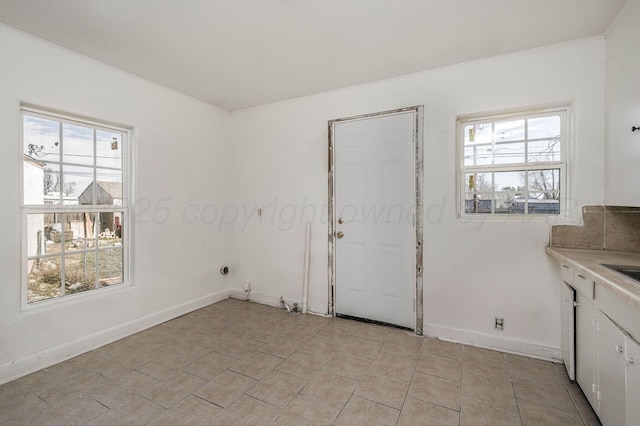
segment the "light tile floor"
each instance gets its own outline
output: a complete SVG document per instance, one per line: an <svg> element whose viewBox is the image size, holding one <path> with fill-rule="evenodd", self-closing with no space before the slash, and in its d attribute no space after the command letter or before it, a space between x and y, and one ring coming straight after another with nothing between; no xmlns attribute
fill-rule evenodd
<svg viewBox="0 0 640 426"><path fill-rule="evenodd" d="M568 380L563 365L416 336L406 331L347 320L289 314L284 310L232 299L228 299L102 347L77 357L0 386L0 424L5 425L220 425L265 424L288 425L372 425L376 424L501 425L598 425L598 421L579 388Z"/></svg>

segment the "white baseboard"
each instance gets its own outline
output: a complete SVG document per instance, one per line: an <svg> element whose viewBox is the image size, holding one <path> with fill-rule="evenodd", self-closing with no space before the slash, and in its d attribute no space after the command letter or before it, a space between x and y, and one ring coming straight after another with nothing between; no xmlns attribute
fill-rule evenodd
<svg viewBox="0 0 640 426"><path fill-rule="evenodd" d="M267 294L255 292L250 292L248 300L254 302L285 309L284 308L280 301L280 296L275 296ZM327 316L326 306L309 305L307 308L309 314L323 316ZM240 289L233 289L229 289L229 296L235 299L246 300L246 295L244 291ZM302 301L297 299L292 299L284 297L284 301L292 308L294 303L298 303L298 309L302 310Z"/></svg>
<svg viewBox="0 0 640 426"><path fill-rule="evenodd" d="M562 362L562 355L559 347L553 347L505 337L490 335L467 330L459 329L433 324L426 324L425 322L423 331L425 336L438 337L439 339L489 349L520 355L527 356L553 362Z"/></svg>
<svg viewBox="0 0 640 426"><path fill-rule="evenodd" d="M10 381L84 353L122 338L230 297L243 300L246 298L244 291L237 289L225 289L215 293L157 312L81 338L52 347L32 355L0 365L0 384ZM560 348L497 336L432 324L424 324L424 335L435 337L444 340L557 362L562 360ZM261 293L251 292L249 296L249 301L282 308L280 297ZM309 305L308 312L315 315L326 316L326 306L317 306ZM296 302L301 309L301 300L284 298L291 307Z"/></svg>
<svg viewBox="0 0 640 426"><path fill-rule="evenodd" d="M47 349L29 356L0 365L0 384L10 381L84 353L159 324L222 300L229 298L229 290L225 289L166 309L92 334Z"/></svg>

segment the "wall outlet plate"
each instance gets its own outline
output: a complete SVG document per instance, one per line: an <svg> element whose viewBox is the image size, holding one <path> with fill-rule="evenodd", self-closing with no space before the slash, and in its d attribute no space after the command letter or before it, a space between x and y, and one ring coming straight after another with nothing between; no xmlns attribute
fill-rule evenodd
<svg viewBox="0 0 640 426"><path fill-rule="evenodd" d="M499 317L495 317L495 321L494 326L495 329L500 331L504 331L504 318Z"/></svg>

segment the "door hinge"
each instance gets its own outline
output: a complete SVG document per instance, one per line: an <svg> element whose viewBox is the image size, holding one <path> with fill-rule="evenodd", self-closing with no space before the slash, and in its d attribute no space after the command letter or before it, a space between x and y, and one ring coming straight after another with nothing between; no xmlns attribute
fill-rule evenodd
<svg viewBox="0 0 640 426"><path fill-rule="evenodd" d="M596 385L594 384L592 384L592 393L596 394Z"/></svg>
<svg viewBox="0 0 640 426"><path fill-rule="evenodd" d="M414 297L413 302L413 312L417 311L416 310L416 300Z"/></svg>

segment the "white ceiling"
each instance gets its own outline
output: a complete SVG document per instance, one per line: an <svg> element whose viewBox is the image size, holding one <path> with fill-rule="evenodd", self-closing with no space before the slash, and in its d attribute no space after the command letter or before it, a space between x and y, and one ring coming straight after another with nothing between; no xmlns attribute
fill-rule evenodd
<svg viewBox="0 0 640 426"><path fill-rule="evenodd" d="M0 22L228 110L233 110L449 65L603 34L628 0L63 0L0 0Z"/></svg>

